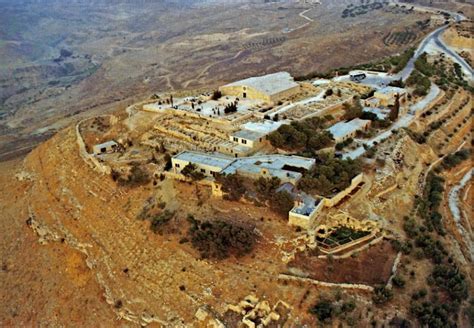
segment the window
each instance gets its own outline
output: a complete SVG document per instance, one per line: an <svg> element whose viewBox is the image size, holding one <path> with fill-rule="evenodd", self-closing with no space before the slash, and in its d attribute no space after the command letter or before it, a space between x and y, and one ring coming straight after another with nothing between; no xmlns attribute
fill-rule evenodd
<svg viewBox="0 0 474 328"><path fill-rule="evenodd" d="M100 149L101 153L102 153L106 152L106 148L104 147Z"/></svg>
<svg viewBox="0 0 474 328"><path fill-rule="evenodd" d="M175 167L178 168L180 168L180 164L176 163L175 162Z"/></svg>
<svg viewBox="0 0 474 328"><path fill-rule="evenodd" d="M204 169L199 170L203 173L206 173L206 170Z"/></svg>
<svg viewBox="0 0 474 328"><path fill-rule="evenodd" d="M242 144L247 144L247 140L243 139L242 140Z"/></svg>
<svg viewBox="0 0 474 328"><path fill-rule="evenodd" d="M234 142L238 142L240 140L236 137L234 137L233 140Z"/></svg>

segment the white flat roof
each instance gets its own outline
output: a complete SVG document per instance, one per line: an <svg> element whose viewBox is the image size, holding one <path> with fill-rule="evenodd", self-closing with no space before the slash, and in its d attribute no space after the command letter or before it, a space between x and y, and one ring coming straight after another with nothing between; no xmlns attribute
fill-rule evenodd
<svg viewBox="0 0 474 328"><path fill-rule="evenodd" d="M245 129L244 129L237 131L230 136L235 137L253 141L255 141L265 136L265 133L258 132Z"/></svg>
<svg viewBox="0 0 474 328"><path fill-rule="evenodd" d="M287 178L298 179L302 177L301 173L287 169L286 166L301 168L308 170L312 168L316 161L313 159L296 156L274 155L264 155L239 158L235 158L213 153L205 153L190 151L185 151L173 157L173 159L181 160L200 165L204 165L221 168L221 173L228 174L234 174L239 172L245 172L257 174L260 173L262 168L267 169L271 175L282 179Z"/></svg>
<svg viewBox="0 0 474 328"><path fill-rule="evenodd" d="M223 86L225 87L234 86L245 86L253 88L263 92L268 95L272 95L299 86L299 84L295 82L292 76L287 72L278 72L275 73L257 77L253 77L231 83Z"/></svg>
<svg viewBox="0 0 474 328"><path fill-rule="evenodd" d="M386 94L387 95L398 94L402 94L406 93L406 89L401 88L397 87L387 86L376 91L376 93Z"/></svg>
<svg viewBox="0 0 474 328"><path fill-rule="evenodd" d="M270 120L266 120L262 122L250 122L246 123L241 126L244 129L264 134L268 134L278 129L283 123L281 122L277 122Z"/></svg>
<svg viewBox="0 0 474 328"><path fill-rule="evenodd" d="M118 144L115 141L111 140L112 141L108 141L100 144L97 144L93 147L100 147L98 148L113 146Z"/></svg>
<svg viewBox="0 0 474 328"><path fill-rule="evenodd" d="M371 121L369 120L362 120L358 118L357 118L347 122L339 122L331 127L327 130L332 134L334 138L339 138L344 137L352 133L361 129L366 126L366 124Z"/></svg>
<svg viewBox="0 0 474 328"><path fill-rule="evenodd" d="M223 169L230 165L234 160L233 158L226 156L218 154L209 154L200 152L188 151L184 151L173 157L175 159L186 161L191 163L204 165L216 167Z"/></svg>
<svg viewBox="0 0 474 328"><path fill-rule="evenodd" d="M262 155L260 156L254 156L237 159L222 172L226 174L233 174L240 170L251 172L259 172L263 168L276 171L284 171L286 174L285 166L290 166L309 170L315 163L315 159L306 158L298 156L272 155ZM299 174L295 172L290 173Z"/></svg>

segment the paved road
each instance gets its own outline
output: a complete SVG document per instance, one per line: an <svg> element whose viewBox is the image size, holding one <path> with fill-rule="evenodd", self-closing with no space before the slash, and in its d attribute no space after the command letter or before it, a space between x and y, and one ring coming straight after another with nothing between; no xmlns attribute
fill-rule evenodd
<svg viewBox="0 0 474 328"><path fill-rule="evenodd" d="M468 80L473 78L473 74L474 72L470 65L456 52L452 50L444 43L440 37L442 33L444 30L443 31L439 31L433 35L433 41L436 46L443 52L450 57L459 64L460 64L464 72L469 76L467 76Z"/></svg>
<svg viewBox="0 0 474 328"><path fill-rule="evenodd" d="M439 95L440 89L434 84L432 84L431 88L427 96L426 96L420 101L410 107L408 113L398 119L389 129L382 132L376 136L368 140L355 140L361 143L361 146L353 150L343 154L343 158L349 158L354 159L362 156L365 152L363 145L370 147L374 146L375 143L379 143L385 139L391 136L393 130L396 130L405 127L407 127L416 119L418 112L422 111L425 107L431 103Z"/></svg>

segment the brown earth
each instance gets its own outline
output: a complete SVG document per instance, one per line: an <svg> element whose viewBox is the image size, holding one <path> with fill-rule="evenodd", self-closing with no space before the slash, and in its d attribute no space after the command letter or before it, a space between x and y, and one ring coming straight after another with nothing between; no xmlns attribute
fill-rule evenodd
<svg viewBox="0 0 474 328"><path fill-rule="evenodd" d="M289 266L297 268L308 274L310 278L327 282L363 284L374 286L382 284L386 284L390 275L396 253L388 241L383 241L372 246L367 250L346 259L320 259L316 256L312 256L308 254L298 254L295 260L289 263Z"/></svg>

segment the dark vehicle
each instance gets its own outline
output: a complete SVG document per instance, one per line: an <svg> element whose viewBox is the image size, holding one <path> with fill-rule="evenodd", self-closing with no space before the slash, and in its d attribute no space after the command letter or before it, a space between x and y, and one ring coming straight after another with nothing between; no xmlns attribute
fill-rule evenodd
<svg viewBox="0 0 474 328"><path fill-rule="evenodd" d="M359 82L363 80L367 77L365 73L361 73L357 74L350 74L350 80L352 81Z"/></svg>

